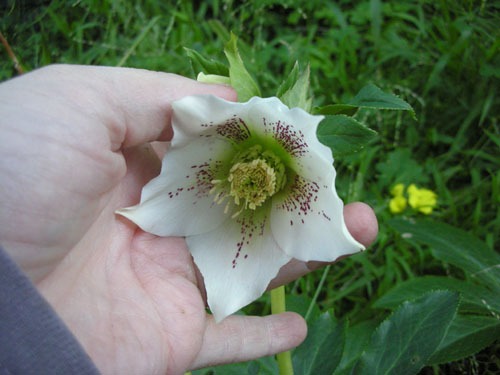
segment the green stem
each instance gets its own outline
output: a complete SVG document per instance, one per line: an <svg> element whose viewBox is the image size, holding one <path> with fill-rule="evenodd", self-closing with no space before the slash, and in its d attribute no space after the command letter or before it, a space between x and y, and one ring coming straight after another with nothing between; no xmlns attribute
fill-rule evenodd
<svg viewBox="0 0 500 375"><path fill-rule="evenodd" d="M285 298L285 289L283 285L279 287L274 289L270 291L271 297L271 308L272 314L282 313L286 311ZM290 351L286 351L278 354L277 355L278 366L280 375L293 375L293 370Z"/></svg>

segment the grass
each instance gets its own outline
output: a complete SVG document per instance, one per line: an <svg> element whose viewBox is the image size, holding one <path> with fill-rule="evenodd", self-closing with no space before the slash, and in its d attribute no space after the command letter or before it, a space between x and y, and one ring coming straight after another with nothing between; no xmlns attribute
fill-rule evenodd
<svg viewBox="0 0 500 375"><path fill-rule="evenodd" d="M337 317L348 317L353 324L372 319L382 319L382 312L369 309L370 303L400 282L421 275L440 275L460 272L431 257L427 249L411 245L399 237L386 223L393 215L388 211L389 191L396 182L415 183L438 192L439 204L432 217L471 232L497 251L500 238L500 45L500 3L490 1L417 1L383 2L378 0L326 2L318 0L300 1L233 1L215 0L199 2L150 0L139 3L126 1L25 1L1 4L0 28L22 65L27 71L50 63L63 63L126 66L172 72L194 77L183 47L193 48L206 55L224 61L222 47L230 29L240 36L242 53L250 63L248 68L260 84L265 96L271 95L297 59L303 66L310 62L315 105L347 101L364 85L371 82L402 97L415 108L419 119L415 122L408 114L384 112L362 112L358 116L379 133L379 140L363 151L337 163L339 193L346 201L363 200L375 208L380 224L380 235L371 250L331 266L316 303L322 309L333 308ZM422 374L488 373L494 361L487 353L498 352L498 341L483 353L455 363L422 370ZM312 298L323 274L320 270L289 285L289 294ZM5 49L0 49L0 81L18 74ZM247 310L260 314L269 310L269 304L265 297Z"/></svg>

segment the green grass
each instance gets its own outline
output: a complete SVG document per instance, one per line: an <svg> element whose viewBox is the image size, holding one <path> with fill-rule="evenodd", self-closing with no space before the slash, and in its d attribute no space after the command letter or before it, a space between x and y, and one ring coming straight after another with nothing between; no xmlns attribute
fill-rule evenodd
<svg viewBox="0 0 500 375"><path fill-rule="evenodd" d="M421 275L452 275L463 277L460 271L434 260L428 249L411 245L395 233L386 223L393 215L388 211L389 191L396 182L413 183L437 191L439 204L431 217L471 232L498 251L500 230L500 3L492 1L418 1L382 2L378 0L332 3L318 0L298 1L142 1L142 6L130 1L83 1L8 1L1 9L0 28L26 71L52 63L88 64L135 67L171 72L194 77L183 47L188 47L224 62L222 48L230 30L240 37L240 47L250 71L260 84L264 96L272 95L296 59L304 66L310 62L314 105L348 101L364 85L371 82L402 97L415 108L418 120L405 113L364 111L357 115L380 134L378 140L363 151L344 160L336 160L338 191L346 201L363 200L375 208L380 224L380 234L374 246L366 252L332 266L316 303L322 309L333 308L336 317L347 317L354 323L383 318L385 312L370 309L370 304L399 282ZM494 356L488 357L487 352L455 363L422 370L421 374L446 374L475 373L470 369L494 365ZM322 275L322 269L291 284L288 293L312 298ZM16 76L14 66L4 49L0 49L0 81ZM264 297L246 311L260 314L269 310L269 301ZM498 351L498 342L485 351Z"/></svg>

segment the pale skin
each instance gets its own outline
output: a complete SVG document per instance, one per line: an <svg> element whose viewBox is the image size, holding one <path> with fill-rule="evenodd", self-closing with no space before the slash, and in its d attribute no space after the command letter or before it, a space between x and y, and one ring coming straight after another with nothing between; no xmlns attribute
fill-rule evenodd
<svg viewBox="0 0 500 375"><path fill-rule="evenodd" d="M307 329L304 320L297 314L287 313L264 317L232 316L217 325L206 312L203 285L183 238L162 238L143 232L125 218L115 215L115 210L137 204L144 184L159 173L158 143L153 148L149 143L155 141L169 141L172 137L170 103L188 94L213 94L229 100L236 100L236 93L229 86L204 84L171 74L121 68L66 66L51 66L0 84L0 243L13 259L30 278L74 334L103 374L181 374L189 370L217 364L249 360L290 349L300 344L306 336ZM378 229L373 211L365 204L353 203L345 206L344 215L348 228L356 239L367 246L374 240ZM292 259L271 283L270 287L281 285L324 265L316 262L303 263Z"/></svg>

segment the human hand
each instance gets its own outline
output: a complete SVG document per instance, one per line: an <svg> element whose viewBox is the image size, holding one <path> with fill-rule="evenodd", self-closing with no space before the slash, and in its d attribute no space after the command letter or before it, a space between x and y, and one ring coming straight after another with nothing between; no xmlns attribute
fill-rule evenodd
<svg viewBox="0 0 500 375"><path fill-rule="evenodd" d="M183 238L161 238L143 232L127 220L114 214L114 210L138 203L142 186L160 172L160 160L147 142L168 140L173 136L170 124L171 102L186 95L211 93L229 100L236 100L235 92L229 87L203 84L174 75L130 69L70 66L51 66L0 84L0 170L2 174L0 188L0 242L56 310L103 373L157 373L180 374L188 370L214 364L247 360L290 349L302 341L306 333L305 323L298 314L288 313L265 317L232 316L216 325L206 312L202 286ZM346 224L355 238L367 246L372 242L377 232L376 218L366 205L356 203L345 207ZM317 267L317 263L292 261L281 270L272 287L291 280Z"/></svg>

